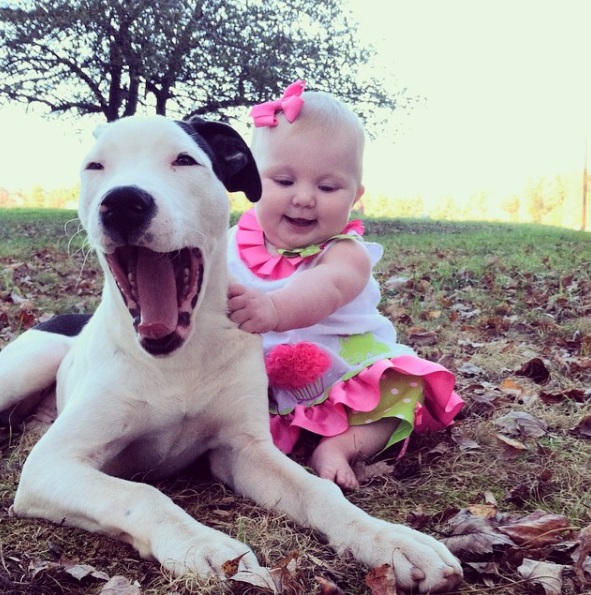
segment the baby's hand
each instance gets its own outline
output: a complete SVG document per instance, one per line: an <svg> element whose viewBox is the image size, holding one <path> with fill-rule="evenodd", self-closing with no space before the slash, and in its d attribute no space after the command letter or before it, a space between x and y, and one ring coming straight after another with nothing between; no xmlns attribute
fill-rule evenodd
<svg viewBox="0 0 591 595"><path fill-rule="evenodd" d="M255 289L249 288L241 284L235 283L231 283L228 292L228 296L229 318L243 330L252 333L263 333L271 331L276 328L278 321L278 314L274 304L270 296L265 293Z"/></svg>

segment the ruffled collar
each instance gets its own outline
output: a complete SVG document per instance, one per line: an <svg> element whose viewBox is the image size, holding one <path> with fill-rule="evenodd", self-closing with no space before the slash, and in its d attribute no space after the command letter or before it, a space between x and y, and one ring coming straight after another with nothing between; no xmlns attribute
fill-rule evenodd
<svg viewBox="0 0 591 595"><path fill-rule="evenodd" d="M270 254L265 245L265 237L256 217L254 209L250 209L241 216L237 224L236 238L238 251L241 259L258 278L277 280L288 277L303 263L319 253L328 242L334 239L355 238L350 232L355 232L360 236L364 233L364 228L361 220L350 220L344 230L339 234L330 238L321 245L315 245L300 249L289 251L285 250L282 254Z"/></svg>

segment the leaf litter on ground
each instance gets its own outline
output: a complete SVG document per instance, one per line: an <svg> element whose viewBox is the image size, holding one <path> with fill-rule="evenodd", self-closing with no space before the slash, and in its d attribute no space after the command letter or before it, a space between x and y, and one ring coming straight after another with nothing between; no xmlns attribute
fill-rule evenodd
<svg viewBox="0 0 591 595"><path fill-rule="evenodd" d="M377 273L383 289L382 311L391 317L403 342L411 345L422 357L443 363L457 375L457 388L467 405L452 429L412 438L403 457L395 447L373 461L360 461L356 468L363 483L360 489L347 495L356 505L381 518L408 524L443 539L463 563L466 579L455 593L514 595L591 593L591 561L589 539L591 511L591 238L586 234L544 227L404 221L367 221L366 228L386 249ZM0 593L51 592L56 586L64 595L107 593L112 595L209 593L266 594L270 590L238 580L210 586L190 577L172 580L126 545L101 536L40 521L21 521L8 515L22 462L32 444L25 431L6 427L0 434L0 544ZM365 569L338 557L309 530L297 527L280 514L263 511L209 478L205 470L162 483L158 486L198 519L249 543L272 574L277 591L293 594L336 593L377 595L394 592L395 568ZM55 247L56 230L64 223L48 222L45 237L42 213L30 234L30 217L18 244L0 234L0 347L34 324L60 312L92 312L100 297L101 275L94 257L77 248L68 252L66 240ZM305 463L307 445L295 457ZM9 254L1 250L3 241L12 247ZM18 226L12 219L11 234L18 234ZM73 574L66 572L65 563L77 568Z"/></svg>

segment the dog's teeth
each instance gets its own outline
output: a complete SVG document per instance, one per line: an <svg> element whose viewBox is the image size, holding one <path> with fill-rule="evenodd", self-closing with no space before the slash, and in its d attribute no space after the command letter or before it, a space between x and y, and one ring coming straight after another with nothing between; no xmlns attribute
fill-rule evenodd
<svg viewBox="0 0 591 595"><path fill-rule="evenodd" d="M185 268L183 271L183 298L186 298L188 294L191 273L190 268Z"/></svg>

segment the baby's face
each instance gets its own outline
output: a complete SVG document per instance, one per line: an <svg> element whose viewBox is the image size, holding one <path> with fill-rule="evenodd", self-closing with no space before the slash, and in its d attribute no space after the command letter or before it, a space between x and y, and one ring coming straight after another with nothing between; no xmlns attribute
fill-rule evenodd
<svg viewBox="0 0 591 595"><path fill-rule="evenodd" d="M258 147L256 153L257 165L261 174L263 189L262 197L255 207L258 220L269 243L276 248L291 249L321 243L341 232L347 223L352 206L361 197L363 190L360 180L360 159L350 132L345 130L329 134L319 129L301 131L282 121L280 126L270 131Z"/></svg>

